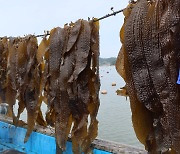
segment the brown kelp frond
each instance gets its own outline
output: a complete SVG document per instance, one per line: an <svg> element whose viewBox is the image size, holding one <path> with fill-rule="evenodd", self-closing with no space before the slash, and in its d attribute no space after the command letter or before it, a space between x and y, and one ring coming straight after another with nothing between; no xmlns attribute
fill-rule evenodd
<svg viewBox="0 0 180 154"><path fill-rule="evenodd" d="M180 25L179 23L180 19L180 10L179 12L180 3L178 0L170 1L147 1L141 0L132 5L134 5L132 10L124 13L125 17L125 21L120 34L122 45L116 64L117 71L122 76L126 83L127 91L130 98L133 125L138 139L143 143L148 151L152 153L164 152L169 151L170 148L179 153L180 129L179 116L178 112L180 107L179 102L180 97L178 85L176 83L178 75L179 65L179 52L180 46L178 42L180 37L179 33Z"/></svg>

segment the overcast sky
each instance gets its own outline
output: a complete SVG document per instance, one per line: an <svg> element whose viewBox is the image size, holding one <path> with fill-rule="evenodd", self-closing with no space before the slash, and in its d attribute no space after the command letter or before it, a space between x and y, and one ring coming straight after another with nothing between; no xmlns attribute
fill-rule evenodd
<svg viewBox="0 0 180 154"><path fill-rule="evenodd" d="M0 0L0 21L1 19L0 26L0 36L22 36L25 34L42 34L46 30L50 30L53 28L58 26L63 27L64 24L72 21L74 22L79 19L88 19L88 17L100 17L113 12L109 9L114 6L114 11L119 10L127 6L129 0ZM122 12L114 17L110 17L100 22L100 57L116 57L118 54L121 45L119 39L119 34L120 28L123 22L123 17L124 19Z"/></svg>

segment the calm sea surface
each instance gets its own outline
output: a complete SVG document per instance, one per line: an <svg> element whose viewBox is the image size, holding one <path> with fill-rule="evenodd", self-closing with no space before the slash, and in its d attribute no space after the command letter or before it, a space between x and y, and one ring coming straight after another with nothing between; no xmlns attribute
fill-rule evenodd
<svg viewBox="0 0 180 154"><path fill-rule="evenodd" d="M132 126L131 117L131 113L129 100L126 100L126 98L122 96L118 96L116 93L117 88L124 87L125 83L121 77L120 77L115 68L115 66L101 66L100 69L101 90L107 90L107 94L104 95L100 93L100 103L101 103L98 116L99 124L99 133L98 138L104 139L121 143L139 147L143 147L141 143L138 141L136 137ZM112 86L113 81L114 83L115 81L116 85L117 86Z"/></svg>
<svg viewBox="0 0 180 154"><path fill-rule="evenodd" d="M99 125L99 131L98 138L112 141L139 147L143 147L136 138L132 125L131 120L131 116L130 105L129 100L126 100L126 98L121 96L117 96L116 94L116 90L121 87L125 84L123 80L116 71L115 66L102 66L104 67L100 67L100 73L101 87L100 91L105 89L108 93L104 95L100 93L100 101L101 105L100 106L98 115ZM22 119L26 121L26 111L24 111L21 116L21 120ZM42 104L41 110L45 113L47 108L45 104ZM116 82L116 86L112 86L112 82ZM17 111L17 106L16 104L14 111Z"/></svg>

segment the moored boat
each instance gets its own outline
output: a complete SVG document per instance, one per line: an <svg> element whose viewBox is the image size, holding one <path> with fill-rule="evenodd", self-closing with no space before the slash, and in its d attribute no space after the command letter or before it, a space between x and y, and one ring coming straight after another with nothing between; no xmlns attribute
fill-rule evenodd
<svg viewBox="0 0 180 154"><path fill-rule="evenodd" d="M20 153L35 154L54 154L59 153L56 150L56 145L54 135L54 129L39 127L41 126L36 126L27 143L24 143L24 139L26 132L26 127L16 127L12 124L12 120L4 116L0 116L0 153L6 152L11 150L16 151L16 154ZM113 142L103 140L99 139L95 139L91 146L93 149L93 153L96 154L100 154L121 153L137 153L141 154L146 153L146 151L138 148ZM72 144L70 140L70 138L66 146L66 151L62 153L67 154L72 154Z"/></svg>

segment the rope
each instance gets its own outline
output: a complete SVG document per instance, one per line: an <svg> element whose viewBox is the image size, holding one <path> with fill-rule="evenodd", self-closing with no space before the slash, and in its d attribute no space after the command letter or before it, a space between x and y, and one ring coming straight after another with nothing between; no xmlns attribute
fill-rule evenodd
<svg viewBox="0 0 180 154"><path fill-rule="evenodd" d="M113 6L111 9L113 12L114 13L108 14L106 15L97 19L93 19L93 22L96 22L102 20L111 16L115 16L115 15L124 11L124 9L122 9L118 11L114 12L113 10Z"/></svg>
<svg viewBox="0 0 180 154"><path fill-rule="evenodd" d="M94 22L96 22L104 19L112 16L116 16L115 15L124 11L124 9L123 9L116 11L113 10L113 7L111 7L111 11L113 11L113 13L105 15L105 16L99 18L93 19L91 20ZM44 37L50 35L49 31L45 31L47 32L45 34L35 35L35 37ZM0 37L0 39L3 39L3 37ZM10 37L7 37L8 40Z"/></svg>

